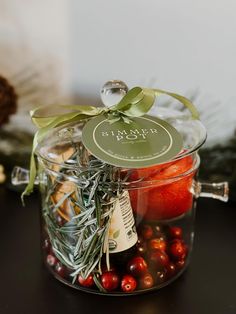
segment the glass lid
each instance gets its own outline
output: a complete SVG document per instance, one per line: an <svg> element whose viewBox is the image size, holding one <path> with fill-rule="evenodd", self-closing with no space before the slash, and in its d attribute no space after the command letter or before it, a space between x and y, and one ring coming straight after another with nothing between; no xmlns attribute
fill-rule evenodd
<svg viewBox="0 0 236 314"><path fill-rule="evenodd" d="M90 159L94 159L94 163L98 162L102 162L86 149L82 142L82 131L87 121L83 119L83 122L77 122L64 125L50 130L37 147L36 153L39 158L45 162L67 168L82 167L88 167ZM202 123L197 119L193 119L187 110L179 110L170 106L160 105L155 103L152 109L148 112L148 116L155 117L165 121L170 125L177 130L181 137L182 141L182 150L164 162L168 162L182 158L190 154L199 149L206 139L206 130ZM125 83L118 81L110 81L106 83L101 91L101 97L104 105L108 107L117 102L126 94L128 89ZM162 164L162 162L156 164Z"/></svg>
<svg viewBox="0 0 236 314"><path fill-rule="evenodd" d="M50 131L37 147L36 154L45 161L65 167L86 167L88 164L88 159L91 154L86 149L82 143L81 139L82 135L83 123L77 123L73 124L69 124L62 127L58 127ZM181 135L183 142L183 147L180 153L173 158L167 161L168 162L172 160L179 159L192 153L200 148L206 139L206 129L199 120L195 120L176 110L161 108L156 116L166 121L174 127ZM77 158L79 154L80 158Z"/></svg>

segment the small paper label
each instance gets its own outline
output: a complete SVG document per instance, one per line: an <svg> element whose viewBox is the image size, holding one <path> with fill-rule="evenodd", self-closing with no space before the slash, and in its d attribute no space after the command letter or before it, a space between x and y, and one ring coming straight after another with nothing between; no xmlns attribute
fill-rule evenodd
<svg viewBox="0 0 236 314"><path fill-rule="evenodd" d="M88 121L85 126L82 133L82 141L86 148L97 158L112 165L129 168L135 168L146 167L165 162L171 159L181 151L183 145L182 138L178 131L175 128L165 121L155 117L146 116L135 118L129 118L131 122L129 124L122 121L118 121L111 124L105 115L100 115Z"/></svg>
<svg viewBox="0 0 236 314"><path fill-rule="evenodd" d="M135 222L131 205L128 191L125 191L114 204L115 207L113 213L111 220L111 223L109 231L109 253L116 253L124 251L130 248L135 245L138 239L135 224Z"/></svg>

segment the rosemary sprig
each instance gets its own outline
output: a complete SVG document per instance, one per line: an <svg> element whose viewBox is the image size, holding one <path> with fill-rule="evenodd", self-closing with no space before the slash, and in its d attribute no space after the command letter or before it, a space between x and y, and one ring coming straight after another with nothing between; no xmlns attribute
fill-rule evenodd
<svg viewBox="0 0 236 314"><path fill-rule="evenodd" d="M47 193L44 204L43 213L49 237L56 256L66 266L71 269L72 283L74 283L79 273L85 279L89 274L94 273L94 280L99 290L103 289L99 281L98 273L101 273L101 261L104 254L106 255L106 260L107 268L110 269L109 252L109 237L108 237L111 219L113 212L115 203L121 192L121 189L111 190L110 183L114 181L114 178L121 180L116 168L101 161L96 159L92 156L87 156L87 152L81 142L76 143L78 148L73 141L73 147L75 151L69 159L76 161L76 170L72 172L79 184L73 183L73 189L64 193L60 199L55 203L54 196L63 184L63 175L69 178L72 170L65 166L66 160L59 171L62 175L61 177L54 179L49 171L47 183L52 183L43 188ZM65 211L69 218L61 227L57 222L58 210ZM85 170L80 166L84 165L86 159L87 165ZM79 209L79 213L74 209ZM68 214L69 209L70 215Z"/></svg>

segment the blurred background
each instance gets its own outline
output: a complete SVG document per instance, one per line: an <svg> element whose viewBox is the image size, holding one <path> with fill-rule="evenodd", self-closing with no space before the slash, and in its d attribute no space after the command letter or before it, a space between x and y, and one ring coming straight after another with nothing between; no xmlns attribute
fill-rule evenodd
<svg viewBox="0 0 236 314"><path fill-rule="evenodd" d="M236 25L236 2L232 0L199 0L195 1L181 0L176 1L164 0L122 0L118 1L98 0L77 1L73 0L1 0L0 5L0 163L0 181L5 184L9 184L9 174L14 164L27 166L31 145L32 135L34 130L27 111L38 105L60 103L86 104L97 105L101 104L99 93L103 84L109 79L120 79L126 82L129 87L138 86L159 88L180 93L192 99L201 113L201 117L208 130L208 141L202 153L202 179L227 180L236 185L236 145L235 136L236 118L235 93L236 71L235 67L236 41L235 31Z"/></svg>

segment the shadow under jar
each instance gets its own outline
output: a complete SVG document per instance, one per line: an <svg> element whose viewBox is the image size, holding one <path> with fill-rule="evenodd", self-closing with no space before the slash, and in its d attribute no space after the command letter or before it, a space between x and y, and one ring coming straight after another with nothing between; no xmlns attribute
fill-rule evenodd
<svg viewBox="0 0 236 314"><path fill-rule="evenodd" d="M118 168L100 161L87 151L81 141L82 124L74 124L52 130L37 148L38 170L38 180L42 197L42 245L44 261L51 273L62 282L77 289L93 293L111 295L122 295L139 294L161 288L176 279L187 267L192 249L194 232L195 201L200 196L214 197L223 201L227 201L228 183L208 184L198 182L197 176L200 160L197 151L204 142L206 137L205 129L198 120L187 119L184 114L179 114L177 119L174 111L162 109L160 115L177 129L182 136L184 145L180 154L170 161L147 168L137 169ZM13 174L13 181L18 184L27 181L27 173L18 167Z"/></svg>

